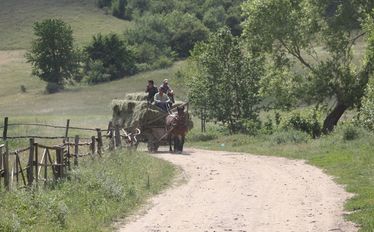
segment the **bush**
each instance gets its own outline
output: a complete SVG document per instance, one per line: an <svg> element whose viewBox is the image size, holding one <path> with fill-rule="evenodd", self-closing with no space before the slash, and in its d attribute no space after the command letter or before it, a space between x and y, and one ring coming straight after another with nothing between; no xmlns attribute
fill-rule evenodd
<svg viewBox="0 0 374 232"><path fill-rule="evenodd" d="M345 127L343 131L343 139L346 140L354 140L358 138L359 137L359 133L357 129L354 126L350 125L346 127Z"/></svg>
<svg viewBox="0 0 374 232"><path fill-rule="evenodd" d="M169 67L173 64L173 61L165 56L162 56L160 57L154 62L152 66L154 70L155 69L161 68L161 69Z"/></svg>
<svg viewBox="0 0 374 232"><path fill-rule="evenodd" d="M95 84L99 83L106 82L110 81L110 77L109 70L108 71L105 67L104 69L103 63L99 60L95 61L90 60L86 65L87 65L87 69L86 74L88 75L84 78L84 82L88 83L89 84Z"/></svg>
<svg viewBox="0 0 374 232"><path fill-rule="evenodd" d="M26 85L22 85L21 84L20 89L22 93L26 93L27 91L26 87L24 86Z"/></svg>
<svg viewBox="0 0 374 232"><path fill-rule="evenodd" d="M218 138L218 135L212 132L208 132L204 133L189 133L187 137L187 140L193 142L199 142L210 141Z"/></svg>
<svg viewBox="0 0 374 232"><path fill-rule="evenodd" d="M357 124L353 122L345 122L339 125L338 125L335 131L335 134L345 141L350 141L358 139L367 135L368 131L360 125Z"/></svg>
<svg viewBox="0 0 374 232"><path fill-rule="evenodd" d="M288 129L290 130L283 130L275 132L270 136L270 140L274 143L276 144L280 144L295 143L293 144L306 143L310 138L310 137L307 133L300 131L292 129Z"/></svg>
<svg viewBox="0 0 374 232"><path fill-rule="evenodd" d="M48 82L45 90L47 94L48 93L49 94L56 93L63 89L63 86L59 85L56 83L52 82Z"/></svg>
<svg viewBox="0 0 374 232"><path fill-rule="evenodd" d="M234 123L234 128L230 128L231 130L232 131L242 133L249 135L254 136L258 135L261 128L261 123L259 120L247 119L240 119L235 125Z"/></svg>
<svg viewBox="0 0 374 232"><path fill-rule="evenodd" d="M100 34L94 36L92 42L83 49L87 56L86 59L85 70L86 76L90 72L92 67L91 64L92 61L100 61L106 73L110 75L110 80L113 80L121 78L125 75L129 75L134 74L136 70L135 61L135 57L132 51L127 47L126 43L115 34L111 34L104 36Z"/></svg>
<svg viewBox="0 0 374 232"><path fill-rule="evenodd" d="M321 134L321 125L318 118L318 115L316 110L312 110L312 111L302 114L300 112L296 112L292 113L289 117L285 119L284 123L283 128L288 129L292 129L301 131L307 133L313 137L314 138L318 138Z"/></svg>

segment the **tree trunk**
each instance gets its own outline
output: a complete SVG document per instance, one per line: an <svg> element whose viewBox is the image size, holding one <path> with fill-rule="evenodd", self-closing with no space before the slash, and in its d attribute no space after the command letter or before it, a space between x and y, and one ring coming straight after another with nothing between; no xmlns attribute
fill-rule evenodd
<svg viewBox="0 0 374 232"><path fill-rule="evenodd" d="M339 120L344 113L347 109L348 108L347 106L343 104L338 102L338 103L334 108L327 116L324 121L322 131L325 134L327 134L331 132L337 124Z"/></svg>

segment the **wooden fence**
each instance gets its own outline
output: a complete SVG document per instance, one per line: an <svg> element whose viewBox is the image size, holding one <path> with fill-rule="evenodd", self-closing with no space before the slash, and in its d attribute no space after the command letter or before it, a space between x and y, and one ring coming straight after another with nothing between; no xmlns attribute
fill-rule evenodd
<svg viewBox="0 0 374 232"><path fill-rule="evenodd" d="M79 157L101 157L105 149L112 150L122 147L122 140L125 136L121 135L119 126L114 128L110 126L107 130L86 128L70 127L70 120L67 120L67 126L58 126L43 124L10 124L8 118L5 117L3 129L3 142L0 146L0 186L4 186L7 191L15 187L37 187L41 184L46 184L64 178L72 165L77 166L79 162ZM11 126L32 126L58 128L65 129L64 136L40 136L34 135L8 136L8 128ZM29 146L25 148L10 151L9 146L9 141L16 139L25 139L29 139ZM89 138L82 138L78 135L72 138L68 137L69 129L83 130L97 132ZM62 143L52 146L43 145L37 142L36 139L62 139ZM104 138L107 138L108 146L104 146ZM103 131L108 132L102 136Z"/></svg>

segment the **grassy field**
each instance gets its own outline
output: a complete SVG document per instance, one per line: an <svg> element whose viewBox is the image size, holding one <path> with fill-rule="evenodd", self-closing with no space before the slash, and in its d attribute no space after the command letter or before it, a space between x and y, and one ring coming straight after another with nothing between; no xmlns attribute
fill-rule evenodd
<svg viewBox="0 0 374 232"><path fill-rule="evenodd" d="M49 18L59 18L71 25L74 32L74 36L79 45L87 43L94 34L114 32L121 33L132 24L130 22L118 19L106 14L95 6L95 0L1 0L0 15L0 50L23 49L29 48L33 35L33 30L32 26L34 22Z"/></svg>
<svg viewBox="0 0 374 232"><path fill-rule="evenodd" d="M302 159L313 165L321 168L328 174L334 177L336 182L345 186L347 191L356 194L353 198L346 203L346 210L351 213L346 218L362 226L360 231L365 232L374 232L374 226L374 136L363 130L357 129L359 137L354 140L344 140L343 135L348 132L342 126L334 134L313 140L302 134L293 132L277 132L272 135L263 135L254 137L243 135L225 135L217 132L217 128L209 129L207 133L203 134L197 132L199 128L195 128L189 136L189 146L193 146L205 149L243 152L261 155L279 156L294 159Z"/></svg>
<svg viewBox="0 0 374 232"><path fill-rule="evenodd" d="M95 115L105 115L107 119L111 117L111 113L110 104L112 99L124 97L125 93L140 91L144 91L148 79L153 79L158 84L165 78L169 78L172 86L175 78L175 74L184 63L182 62L175 63L171 68L150 72L140 73L131 77L107 83L94 86L80 85L74 86L70 86L64 91L60 93L49 95L44 94L45 83L41 82L38 78L31 76L31 67L27 64L23 58L23 53L19 51L2 51L0 54L0 60L2 56L4 61L0 65L0 80L2 84L0 86L0 116L2 117L6 115L10 116L43 115L44 118L48 115L57 115L65 118L72 115L90 116ZM186 95L182 88L175 92L180 97ZM20 90L22 84L26 89L25 94Z"/></svg>

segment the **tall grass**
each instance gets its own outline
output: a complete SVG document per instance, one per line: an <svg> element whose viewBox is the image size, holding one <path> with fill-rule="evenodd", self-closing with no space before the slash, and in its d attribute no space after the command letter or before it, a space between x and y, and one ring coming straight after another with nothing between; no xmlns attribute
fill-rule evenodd
<svg viewBox="0 0 374 232"><path fill-rule="evenodd" d="M110 231L110 225L118 218L127 216L136 209L151 195L156 194L169 185L176 171L172 165L164 161L152 157L143 153L128 153L121 151L106 156L98 160L92 160L88 159L80 163L79 167L72 170L67 180L36 190L21 190L7 193L0 191L0 231L106 231Z"/></svg>

